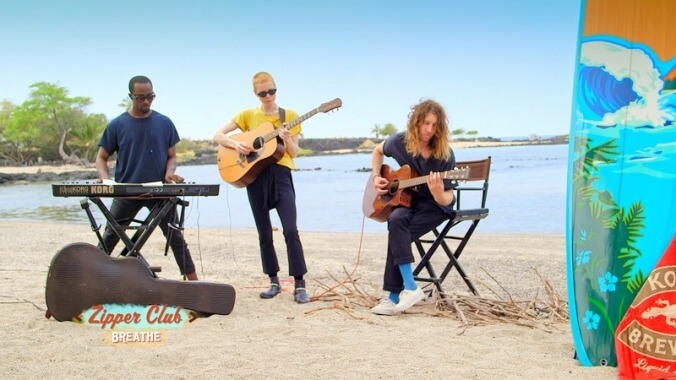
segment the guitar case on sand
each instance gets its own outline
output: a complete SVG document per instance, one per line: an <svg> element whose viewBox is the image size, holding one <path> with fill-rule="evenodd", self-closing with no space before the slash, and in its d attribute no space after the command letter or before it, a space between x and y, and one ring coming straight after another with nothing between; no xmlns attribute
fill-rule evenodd
<svg viewBox="0 0 676 380"><path fill-rule="evenodd" d="M106 304L164 305L178 306L201 313L227 315L231 313L235 302L235 289L230 285L196 281L180 281L155 278L149 268L136 257L113 258L89 243L72 243L62 248L53 258L47 275L46 292L47 315L52 315L57 321L69 321L75 319L85 310L95 305Z"/></svg>

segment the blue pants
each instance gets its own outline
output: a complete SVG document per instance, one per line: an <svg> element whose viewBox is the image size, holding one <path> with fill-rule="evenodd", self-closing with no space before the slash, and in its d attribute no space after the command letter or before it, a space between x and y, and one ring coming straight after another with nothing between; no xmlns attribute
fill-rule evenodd
<svg viewBox="0 0 676 380"><path fill-rule="evenodd" d="M252 183L247 186L247 192L249 201L258 232L263 272L269 275L277 275L280 269L275 249L273 243L273 233L270 216L270 210L275 208L280 219L287 248L287 254L289 265L289 275L294 276L303 276L307 271L303 250L297 227L297 213L295 201L295 192L290 168L275 164L264 170Z"/></svg>
<svg viewBox="0 0 676 380"><path fill-rule="evenodd" d="M173 220L176 212L176 207L173 207L165 216L158 225L166 238L169 239L169 243L180 271L182 275L193 273L195 272L195 267L189 250L182 234L180 230L173 229L169 231L168 223ZM122 226L128 226L143 207L147 207L150 211L160 200L138 200L114 199L111 206L110 211L116 221ZM104 248L99 243L99 248L110 254L114 249L120 239L108 224L102 237Z"/></svg>
<svg viewBox="0 0 676 380"><path fill-rule="evenodd" d="M404 289L403 280L398 265L401 264L414 262L411 245L414 240L429 232L450 216L432 200L428 199L414 200L410 208L398 207L393 210L388 219L388 244L383 283L383 290L398 293Z"/></svg>

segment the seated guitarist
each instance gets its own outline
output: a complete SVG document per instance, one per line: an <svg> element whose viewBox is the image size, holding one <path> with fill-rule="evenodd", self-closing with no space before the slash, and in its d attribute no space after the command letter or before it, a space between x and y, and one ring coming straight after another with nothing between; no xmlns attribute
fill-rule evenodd
<svg viewBox="0 0 676 380"><path fill-rule="evenodd" d="M411 245L414 240L430 231L446 218L455 200L451 181L442 179L438 173L454 169L455 161L453 152L448 145L449 133L447 117L443 107L433 100L427 100L413 106L405 131L392 135L375 147L372 155L373 185L379 195L387 193L388 180L380 176L384 156L393 157L400 166L408 165L419 175L429 175L426 185L417 186L412 199L410 208L404 207L395 207L387 219L388 227L388 246L384 272L383 289L390 294L371 310L374 314L385 315L395 315L409 308L424 298L424 291L416 284L412 271L413 256Z"/></svg>
<svg viewBox="0 0 676 380"><path fill-rule="evenodd" d="M253 151L253 147L230 138L226 135L238 129L244 132L255 130L261 124L270 123L279 130L279 135L285 147L284 155L277 162L264 169L253 182L247 185L247 193L258 233L263 272L269 276L270 282L269 288L260 294L260 298L269 299L275 297L281 290L278 274L279 266L273 242L273 233L269 210L276 209L280 219L286 244L289 263L289 274L295 278L294 300L298 303L308 303L310 299L305 289L304 275L307 271L304 254L297 227L297 214L294 189L291 170L295 169L293 158L297 156L299 149L298 142L301 129L300 124L291 129L281 128L280 108L276 104L276 85L271 75L265 72L259 72L253 76L253 91L260 101L260 106L244 110L235 115L232 120L216 132L213 139L223 147L234 149L244 157ZM289 121L298 118L296 111L285 109L284 121Z"/></svg>

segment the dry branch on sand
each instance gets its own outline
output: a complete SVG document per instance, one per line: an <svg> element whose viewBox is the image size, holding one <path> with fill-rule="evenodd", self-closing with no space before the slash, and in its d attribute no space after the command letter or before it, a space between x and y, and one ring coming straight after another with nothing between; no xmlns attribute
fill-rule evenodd
<svg viewBox="0 0 676 380"><path fill-rule="evenodd" d="M487 284L479 282L479 285L487 289L493 296L489 298L463 294L440 294L435 287L429 286L428 296L426 301L408 310L407 313L416 313L439 317L447 317L457 319L465 327L497 323L510 323L533 328L547 329L554 322L568 321L568 304L553 288L550 282L544 279L537 270L532 268L544 287L546 297L523 301L517 300L492 276L486 272L499 288L500 292L496 291ZM371 283L367 284L372 290L365 290L359 278L349 273L344 268L345 278L341 280L330 274L329 275L335 283L331 286L317 281L321 291L320 295L313 296L313 300L322 302L325 304L305 313L309 315L325 309L336 309L344 312L354 319L364 319L361 313L376 305L381 297L375 286Z"/></svg>

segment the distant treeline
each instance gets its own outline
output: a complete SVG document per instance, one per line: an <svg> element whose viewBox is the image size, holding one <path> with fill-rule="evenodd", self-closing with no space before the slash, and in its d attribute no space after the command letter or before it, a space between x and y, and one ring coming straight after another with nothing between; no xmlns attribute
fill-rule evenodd
<svg viewBox="0 0 676 380"><path fill-rule="evenodd" d="M343 138L320 138L300 139L299 143L301 150L299 155L320 155L342 150L350 150L367 149L371 148L384 139L371 139L364 137L345 137ZM216 164L217 146L212 140L196 140L184 139L179 144L177 148L179 163L184 164L196 165L201 164Z"/></svg>
<svg viewBox="0 0 676 380"><path fill-rule="evenodd" d="M358 149L367 146L374 146L383 140L381 139L370 139L365 137L357 138L344 137L340 138L317 138L301 139L299 143L300 147L303 149L309 150L316 154L323 152L348 149Z"/></svg>

